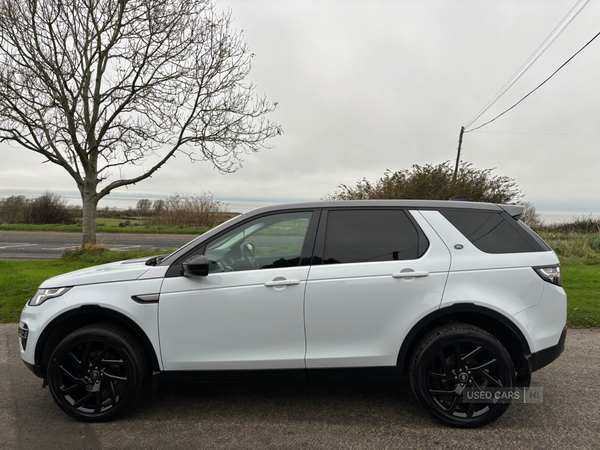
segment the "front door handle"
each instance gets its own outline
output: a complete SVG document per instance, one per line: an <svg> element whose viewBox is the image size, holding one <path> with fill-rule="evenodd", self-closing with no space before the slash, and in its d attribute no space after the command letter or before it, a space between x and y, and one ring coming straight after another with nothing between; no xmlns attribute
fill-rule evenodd
<svg viewBox="0 0 600 450"><path fill-rule="evenodd" d="M294 279L285 279L281 280L274 280L263 284L267 287L284 286L296 285L300 284L300 280Z"/></svg>
<svg viewBox="0 0 600 450"><path fill-rule="evenodd" d="M425 277L429 276L429 272L425 271L408 271L404 272L400 272L391 274L393 278L408 278Z"/></svg>

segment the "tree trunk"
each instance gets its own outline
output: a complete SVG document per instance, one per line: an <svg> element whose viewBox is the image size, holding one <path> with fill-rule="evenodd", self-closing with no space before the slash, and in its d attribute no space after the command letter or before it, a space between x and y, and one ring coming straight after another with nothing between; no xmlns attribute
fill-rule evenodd
<svg viewBox="0 0 600 450"><path fill-rule="evenodd" d="M96 245L96 212L98 200L97 196L87 196L82 193L82 203L83 217L82 226L83 230L82 241L82 247L88 244Z"/></svg>

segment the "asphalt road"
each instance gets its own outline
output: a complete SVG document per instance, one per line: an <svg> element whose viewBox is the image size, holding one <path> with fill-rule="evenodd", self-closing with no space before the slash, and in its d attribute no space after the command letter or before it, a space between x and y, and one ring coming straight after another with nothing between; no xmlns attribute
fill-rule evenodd
<svg viewBox="0 0 600 450"><path fill-rule="evenodd" d="M539 449L572 448L585 449L600 448L600 329L569 330L565 352L557 361L534 374L532 385L543 388L543 404L514 404L498 421L482 429L460 430L440 425L429 417L415 399L406 380L393 384L294 383L286 384L170 385L158 398L145 400L124 419L106 424L84 424L69 418L53 403L48 389L41 389L41 381L28 371L19 358L16 324L2 324L0 328L0 448L13 449L188 449L395 449L400 448L475 449L526 448Z"/></svg>
<svg viewBox="0 0 600 450"><path fill-rule="evenodd" d="M43 260L58 259L64 250L81 247L81 233L35 232L0 231L0 260ZM151 249L159 248L163 249L178 248L196 237L196 235L138 234L127 234L97 233L97 243L113 250L122 250Z"/></svg>

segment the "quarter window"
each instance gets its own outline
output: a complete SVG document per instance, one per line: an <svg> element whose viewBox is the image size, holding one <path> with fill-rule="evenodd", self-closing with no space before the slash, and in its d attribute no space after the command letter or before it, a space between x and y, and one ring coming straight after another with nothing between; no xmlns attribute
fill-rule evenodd
<svg viewBox="0 0 600 450"><path fill-rule="evenodd" d="M504 219L500 213L467 211L442 210L440 213L480 250L489 253L515 253L532 252L536 250L513 226Z"/></svg>
<svg viewBox="0 0 600 450"><path fill-rule="evenodd" d="M404 211L400 210L370 210L333 210L328 213L324 252L324 264L384 261L418 259L427 249L428 243L423 233L415 227Z"/></svg>

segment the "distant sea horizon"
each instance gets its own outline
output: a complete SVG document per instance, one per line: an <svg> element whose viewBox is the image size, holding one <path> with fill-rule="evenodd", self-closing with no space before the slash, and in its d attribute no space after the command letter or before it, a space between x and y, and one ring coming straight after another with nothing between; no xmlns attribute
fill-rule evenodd
<svg viewBox="0 0 600 450"><path fill-rule="evenodd" d="M592 213L570 212L543 211L537 211L543 223L547 224L569 222L573 222L577 218L587 218L600 219L600 213Z"/></svg>

